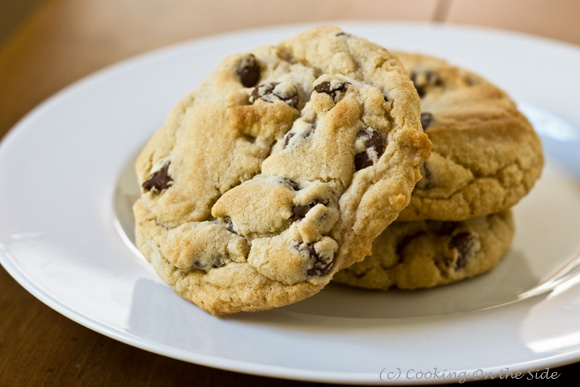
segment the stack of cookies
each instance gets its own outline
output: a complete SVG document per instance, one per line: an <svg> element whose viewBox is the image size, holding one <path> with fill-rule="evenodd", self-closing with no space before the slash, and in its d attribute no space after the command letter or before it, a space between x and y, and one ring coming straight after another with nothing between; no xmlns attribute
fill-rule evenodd
<svg viewBox="0 0 580 387"><path fill-rule="evenodd" d="M511 207L527 194L541 174L543 158L540 140L530 123L506 94L481 77L436 58L423 55L398 52L395 54L408 71L420 97L422 105L421 122L433 145L431 156L422 166L422 178L415 187L410 204L374 243L372 256L338 273L334 281L357 287L385 290L392 287L403 289L427 288L457 281L484 273L493 268L509 249L515 230Z"/></svg>
<svg viewBox="0 0 580 387"><path fill-rule="evenodd" d="M514 226L508 209L530 190L542 167L541 146L532 128L505 94L477 76L426 57L390 53L386 49L334 27L318 27L276 44L228 57L170 112L168 119L143 149L135 164L142 194L134 206L137 245L162 279L180 295L214 315L265 310L294 303L318 293L332 280L350 285L384 289L393 286L408 288L431 286L478 274L492 267L510 244Z"/></svg>

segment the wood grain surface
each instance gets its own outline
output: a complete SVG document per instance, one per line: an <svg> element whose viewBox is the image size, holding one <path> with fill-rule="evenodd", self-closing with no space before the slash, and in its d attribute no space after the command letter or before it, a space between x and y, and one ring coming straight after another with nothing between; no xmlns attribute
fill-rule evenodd
<svg viewBox="0 0 580 387"><path fill-rule="evenodd" d="M0 46L0 138L21 118L44 99L77 80L103 67L143 52L188 39L246 28L311 21L330 22L334 20L414 20L468 24L514 30L580 44L580 30L576 19L580 13L580 2L573 0L409 0L315 0L271 1L199 0L41 0ZM321 384L296 382L235 373L187 363L150 353L121 343L94 332L64 317L38 301L0 268L0 386L168 386L181 385L204 386L312 386ZM580 362L556 369L560 376L553 384L576 380L580 372ZM488 385L506 382L495 380L477 384ZM529 385L524 379L514 384Z"/></svg>

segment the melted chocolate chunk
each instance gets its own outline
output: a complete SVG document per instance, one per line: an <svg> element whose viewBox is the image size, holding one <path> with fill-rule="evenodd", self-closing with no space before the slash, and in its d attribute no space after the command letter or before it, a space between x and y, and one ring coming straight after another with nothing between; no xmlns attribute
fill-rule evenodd
<svg viewBox="0 0 580 387"><path fill-rule="evenodd" d="M429 86L441 86L443 83L441 76L436 72L429 70L428 71L419 73L413 72L409 75L415 87L420 98L423 98L425 95Z"/></svg>
<svg viewBox="0 0 580 387"><path fill-rule="evenodd" d="M368 148L363 152L356 154L354 159L355 169L357 171L373 165L373 161L367 152L369 148L373 148L379 158L384 152L385 148L385 142L379 132L371 129L361 131L358 135L359 137L366 136L365 145Z"/></svg>
<svg viewBox="0 0 580 387"><path fill-rule="evenodd" d="M348 273L358 279L360 279L364 277L369 273L367 272L358 273L353 270L352 270L348 272Z"/></svg>
<svg viewBox="0 0 580 387"><path fill-rule="evenodd" d="M300 188L299 184L292 180L287 178L282 178L282 183L288 186L294 190L295 191L299 191L300 189Z"/></svg>
<svg viewBox="0 0 580 387"><path fill-rule="evenodd" d="M221 256L218 257L217 256L212 265L212 268L217 268L225 266L225 261L223 257Z"/></svg>
<svg viewBox="0 0 580 387"><path fill-rule="evenodd" d="M276 100L280 100L286 103L293 108L297 108L299 102L299 98L298 94L296 90L288 94L278 94L274 92L275 88L280 83L276 82L269 82L267 83L258 85L254 89L251 94L250 102L252 103L258 99L273 103Z"/></svg>
<svg viewBox="0 0 580 387"><path fill-rule="evenodd" d="M367 152L366 151L355 155L354 161L355 165L355 170L358 171L373 165L373 161L370 158Z"/></svg>
<svg viewBox="0 0 580 387"><path fill-rule="evenodd" d="M366 146L370 148L374 148L377 153L379 157L384 152L385 146L384 142L379 132L377 131L372 130L369 139L365 142Z"/></svg>
<svg viewBox="0 0 580 387"><path fill-rule="evenodd" d="M294 140L297 141L302 141L302 139L307 139L313 134L314 130L305 130L307 131L298 132L300 133L289 132L285 135L284 140L283 149L286 149L294 136L299 135L300 135L301 139L299 140ZM313 124L313 129L315 129L315 124Z"/></svg>
<svg viewBox="0 0 580 387"><path fill-rule="evenodd" d="M339 83L333 87L332 87L330 82L322 82L314 87L314 90L319 93L323 93L327 94L331 96L336 103L338 99L336 99L338 92L342 92L342 93L346 92L347 88L351 84L347 82Z"/></svg>
<svg viewBox="0 0 580 387"><path fill-rule="evenodd" d="M418 84L417 78L417 74L414 72L413 71L410 75L410 77L419 96L421 98L425 95L425 91L424 87Z"/></svg>
<svg viewBox="0 0 580 387"><path fill-rule="evenodd" d="M327 262L317 253L313 245L308 245L305 250L308 251L309 255L313 261L312 267L307 270L307 275L311 277L316 276L322 276L328 273L331 269L333 265L333 258Z"/></svg>
<svg viewBox="0 0 580 387"><path fill-rule="evenodd" d="M293 216L289 219L293 222L298 221L304 218L309 211L318 204L322 204L326 207L328 205L328 201L315 200L314 202L307 205L298 205L293 207Z"/></svg>
<svg viewBox="0 0 580 387"><path fill-rule="evenodd" d="M416 184L417 188L422 189L428 189L432 187L432 176L433 174L431 169L430 164L427 160L421 165L420 169L422 177L422 179Z"/></svg>
<svg viewBox="0 0 580 387"><path fill-rule="evenodd" d="M321 93L331 94L331 91L330 82L323 82L319 84L314 88L316 92Z"/></svg>
<svg viewBox="0 0 580 387"><path fill-rule="evenodd" d="M472 251L471 251L476 243L477 239L474 235L468 232L460 232L455 235L452 238L447 247L451 250L456 249L458 254L457 260L455 264L455 270L460 269L464 267L467 263L467 259L468 259Z"/></svg>
<svg viewBox="0 0 580 387"><path fill-rule="evenodd" d="M147 191L160 192L165 189L172 185L173 179L169 176L168 171L169 166L171 162L166 162L162 168L148 176L148 180L142 184L142 188Z"/></svg>
<svg viewBox="0 0 580 387"><path fill-rule="evenodd" d="M254 55L250 54L243 58L239 63L236 70L238 77L240 81L244 87L252 87L256 85L259 81L260 77L260 67Z"/></svg>
<svg viewBox="0 0 580 387"><path fill-rule="evenodd" d="M288 132L285 137L284 143L284 147L285 149L288 145L291 139L295 134L291 132Z"/></svg>
<svg viewBox="0 0 580 387"><path fill-rule="evenodd" d="M304 244L296 243L293 247L299 252L303 255L307 255L311 262L311 267L307 270L307 274L309 277L318 276L322 276L328 273L331 269L333 265L334 261L334 254L332 257L328 258L321 256L316 250L313 244L308 245Z"/></svg>
<svg viewBox="0 0 580 387"><path fill-rule="evenodd" d="M293 221L297 221L303 219L311 208L313 207L313 204L309 205L302 205L294 206L292 211L293 215L291 219Z"/></svg>
<svg viewBox="0 0 580 387"><path fill-rule="evenodd" d="M276 82L267 82L269 83L261 84L259 85L254 88L251 94L251 102L261 98L263 99L265 96L273 94L273 91L278 83Z"/></svg>
<svg viewBox="0 0 580 387"><path fill-rule="evenodd" d="M436 72L430 70L426 72L426 79L428 84L436 86L441 86L443 83L441 76Z"/></svg>
<svg viewBox="0 0 580 387"><path fill-rule="evenodd" d="M414 234L409 235L405 235L398 243L396 249L396 253L398 257L398 263L402 263L404 260L404 251L407 246L412 243L415 239L424 234L426 233L422 231L421 231Z"/></svg>
<svg viewBox="0 0 580 387"><path fill-rule="evenodd" d="M254 144L256 141L256 137L246 134L242 134L241 137L246 141L252 144Z"/></svg>
<svg viewBox="0 0 580 387"><path fill-rule="evenodd" d="M420 117L421 123L423 130L426 130L430 125L433 120L434 117L432 113L426 112L422 112Z"/></svg>
<svg viewBox="0 0 580 387"><path fill-rule="evenodd" d="M225 260L223 256L221 255L217 255L211 259L210 262L199 260L194 261L193 266L198 269L206 272L213 268L217 268L225 266Z"/></svg>
<svg viewBox="0 0 580 387"><path fill-rule="evenodd" d="M226 229L231 232L237 235L238 234L234 231L233 222L232 222L230 217L229 216L225 216L223 219Z"/></svg>
<svg viewBox="0 0 580 387"><path fill-rule="evenodd" d="M298 107L299 99L297 92L292 94L286 95L277 95L278 99L279 98L290 106L296 109Z"/></svg>

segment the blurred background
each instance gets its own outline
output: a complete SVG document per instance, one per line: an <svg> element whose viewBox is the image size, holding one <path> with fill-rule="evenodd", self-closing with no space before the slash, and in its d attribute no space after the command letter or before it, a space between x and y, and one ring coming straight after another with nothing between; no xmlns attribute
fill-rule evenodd
<svg viewBox="0 0 580 387"><path fill-rule="evenodd" d="M557 40L580 46L580 0L238 0L0 0L0 139L24 115L49 96L83 77L111 64L147 51L185 40L242 29L293 23L318 21L328 25L334 20L408 21L463 24L511 30ZM289 386L296 383L233 373L180 362L131 347L91 331L69 320L46 306L25 291L0 266L0 385L50 385L173 385L180 384L230 386L271 384ZM577 377L580 363L563 368L564 376Z"/></svg>
<svg viewBox="0 0 580 387"><path fill-rule="evenodd" d="M580 28L578 24L580 1L576 0L297 0L243 0L31 0L0 0L0 136L28 111L56 91L82 77L110 64L146 51L173 43L202 36L249 28L299 22L343 20L397 20L465 24L505 29L538 35L580 45Z"/></svg>

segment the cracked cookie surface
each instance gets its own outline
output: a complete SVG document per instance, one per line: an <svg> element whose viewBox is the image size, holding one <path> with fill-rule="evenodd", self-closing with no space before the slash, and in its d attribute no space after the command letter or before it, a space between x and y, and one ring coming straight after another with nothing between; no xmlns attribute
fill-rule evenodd
<svg viewBox="0 0 580 387"><path fill-rule="evenodd" d="M420 166L428 157L431 144L421 128L419 96L403 67L388 51L362 38L350 35L335 27L319 27L302 33L275 46L266 46L228 57L194 90L173 109L166 122L154 135L137 159L136 168L142 194L134 206L137 245L162 279L179 294L212 314L222 315L243 311L265 310L293 303L317 293L329 282L335 273L370 254L373 241L409 202L414 185L420 178Z"/></svg>
<svg viewBox="0 0 580 387"><path fill-rule="evenodd" d="M392 288L408 289L427 288L459 281L482 274L492 269L508 251L515 231L511 210L506 210L499 213L473 218L460 222L438 221L424 221L396 222L389 226L374 242L372 255L346 269L337 273L334 278L334 282L362 288L385 290Z"/></svg>
<svg viewBox="0 0 580 387"><path fill-rule="evenodd" d="M512 100L502 91L481 77L441 60L424 55L394 52L408 71L421 98L422 107L421 122L423 127L433 144L432 154L422 167L423 178L416 186L409 206L402 211L398 220L408 221L424 219L458 221L497 212L511 207L527 194L540 176L544 161L539 138L531 125Z"/></svg>

